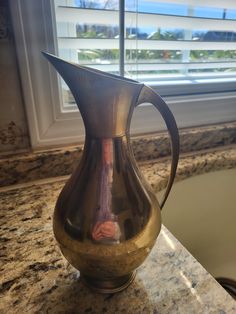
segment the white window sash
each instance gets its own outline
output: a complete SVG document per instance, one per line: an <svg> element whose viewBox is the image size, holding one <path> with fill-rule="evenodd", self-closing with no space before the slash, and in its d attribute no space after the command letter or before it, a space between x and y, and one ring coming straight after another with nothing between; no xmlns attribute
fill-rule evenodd
<svg viewBox="0 0 236 314"><path fill-rule="evenodd" d="M82 142L84 138L84 131L83 122L78 110L75 111L73 105L69 111L63 107L61 93L61 86L56 72L42 56L41 51L45 51L57 54L57 48L55 26L54 5L53 0L39 0L35 1L29 0L10 0L10 5L11 9L16 46L21 79L31 140L31 144L34 149L39 149L43 148ZM184 127L236 120L236 92L232 90L235 85L235 81L233 77L232 82L219 82L218 85L214 82L206 84L200 81L196 84L190 84L193 82L185 82L178 81L170 86L164 85L158 87L158 92L166 96L165 99L176 117L179 126ZM132 134L139 134L153 132L163 129L163 124L160 118L153 114L154 108L148 104L137 108L135 112L135 119L132 124ZM208 94L208 87L212 88L216 90L223 84L227 93ZM191 96L181 96L186 92L190 92L194 90L196 94ZM194 121L187 116L189 112L194 113ZM204 115L204 109L207 112L212 111L212 114ZM168 90L174 95L179 95L170 98Z"/></svg>

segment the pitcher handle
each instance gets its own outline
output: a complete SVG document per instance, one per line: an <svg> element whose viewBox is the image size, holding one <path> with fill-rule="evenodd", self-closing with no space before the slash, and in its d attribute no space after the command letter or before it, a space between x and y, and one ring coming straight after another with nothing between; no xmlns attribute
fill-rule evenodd
<svg viewBox="0 0 236 314"><path fill-rule="evenodd" d="M142 103L147 102L153 104L160 113L164 120L166 124L171 140L171 146L172 156L171 169L169 178L165 193L161 202L160 203L160 208L162 209L166 201L172 186L175 176L178 163L179 155L179 135L177 126L173 115L167 105L161 97L155 92L150 88L144 85L140 93L136 106Z"/></svg>

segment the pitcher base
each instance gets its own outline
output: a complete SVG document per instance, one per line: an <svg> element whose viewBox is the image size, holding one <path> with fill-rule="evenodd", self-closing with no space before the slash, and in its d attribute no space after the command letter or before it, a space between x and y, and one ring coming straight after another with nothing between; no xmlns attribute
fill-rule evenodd
<svg viewBox="0 0 236 314"><path fill-rule="evenodd" d="M136 275L136 271L135 271L130 274L120 277L113 278L109 279L99 279L81 274L81 279L84 284L93 290L97 292L107 294L111 294L119 292L127 288L133 281Z"/></svg>

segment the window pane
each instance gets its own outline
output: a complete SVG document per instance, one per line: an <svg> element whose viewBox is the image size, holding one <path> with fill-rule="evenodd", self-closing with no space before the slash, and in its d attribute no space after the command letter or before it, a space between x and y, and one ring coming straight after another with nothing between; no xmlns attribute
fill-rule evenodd
<svg viewBox="0 0 236 314"><path fill-rule="evenodd" d="M164 2L140 0L125 0L125 76L153 85L164 84L174 84L188 81L195 83L199 77L218 81L222 78L231 80L236 73L236 30L236 11L229 6L227 1L223 2L221 8L213 7L203 7L184 4L177 0L169 0ZM113 0L55 0L56 19L59 56L67 60L114 74L119 74L119 0ZM66 84L62 82L64 105L73 109L73 98Z"/></svg>
<svg viewBox="0 0 236 314"><path fill-rule="evenodd" d="M232 78L232 75L236 74L236 30L236 20L228 20L236 17L235 10L225 9L222 2L222 8L208 7L200 7L178 3L175 1L160 2L139 0L127 0L125 17L126 23L126 53L125 76L149 83L165 81L168 77L168 84L171 77L175 80L184 77L191 78L202 76L203 78L215 76L215 79L220 79L222 76Z"/></svg>
<svg viewBox="0 0 236 314"><path fill-rule="evenodd" d="M118 74L119 70L119 14L118 10L119 4L117 0L99 0L95 1L81 0L55 0L56 23L58 44L58 52L60 57L66 60L112 73ZM61 78L62 86L63 101L65 109L73 109L75 101L65 82Z"/></svg>

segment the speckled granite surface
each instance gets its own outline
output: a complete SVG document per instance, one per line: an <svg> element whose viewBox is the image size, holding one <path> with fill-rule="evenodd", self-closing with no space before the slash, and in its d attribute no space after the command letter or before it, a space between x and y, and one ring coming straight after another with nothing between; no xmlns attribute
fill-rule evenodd
<svg viewBox="0 0 236 314"><path fill-rule="evenodd" d="M81 284L78 272L70 266L61 255L52 234L52 213L57 196L65 182L65 178L52 183L40 184L32 184L27 187L0 188L1 210L0 222L1 256L1 292L0 313L7 313L147 313L192 313L236 313L236 303L225 291L167 230L164 225L153 250L148 258L138 270L136 280L127 290L115 295L101 295L93 293ZM197 173L236 166L236 148L233 147L223 151L210 152L196 156L181 157L177 179L181 179ZM155 164L142 163L141 169L156 191L164 185L167 176L166 161L162 160Z"/></svg>
<svg viewBox="0 0 236 314"><path fill-rule="evenodd" d="M34 180L65 175L70 174L78 163L82 153L82 146L77 147L70 147L43 152L23 154L16 156L3 156L0 159L0 186L31 181ZM181 153L191 152L233 144L236 144L236 122L234 123L230 123L197 128L180 130L180 147ZM132 143L135 156L138 161L144 161L166 156L170 154L170 148L168 135L165 133L161 133L156 135L133 138Z"/></svg>

